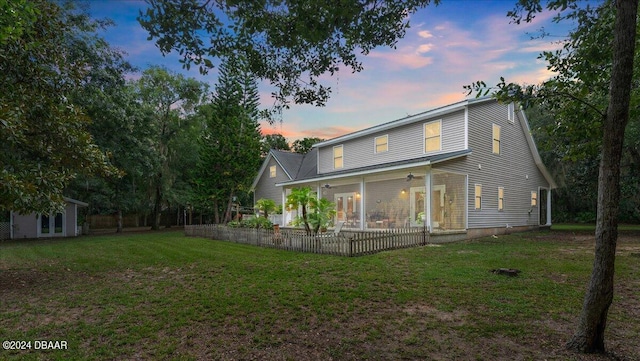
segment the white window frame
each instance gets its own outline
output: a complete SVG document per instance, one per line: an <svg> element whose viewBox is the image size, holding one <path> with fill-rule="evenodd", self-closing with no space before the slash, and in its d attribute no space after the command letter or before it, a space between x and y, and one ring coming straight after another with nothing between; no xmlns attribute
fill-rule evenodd
<svg viewBox="0 0 640 361"><path fill-rule="evenodd" d="M269 171L270 178L275 178L277 175L277 167L275 165L271 165L273 166L270 166Z"/></svg>
<svg viewBox="0 0 640 361"><path fill-rule="evenodd" d="M492 127L492 153L498 155L502 154L501 153L501 127L493 122ZM497 150L496 148L497 145Z"/></svg>
<svg viewBox="0 0 640 361"><path fill-rule="evenodd" d="M474 188L474 208L477 212L478 211L482 209L482 184L475 183Z"/></svg>
<svg viewBox="0 0 640 361"><path fill-rule="evenodd" d="M388 145L389 147L388 135L382 135L384 136L379 136L374 138L374 152L375 154L388 152ZM382 143L378 143L379 140L384 140L384 142ZM384 149L379 149L379 147L381 147L384 146Z"/></svg>
<svg viewBox="0 0 640 361"><path fill-rule="evenodd" d="M513 124L515 123L515 104L516 103L512 102L507 105L507 118L510 123Z"/></svg>
<svg viewBox="0 0 640 361"><path fill-rule="evenodd" d="M333 165L334 169L340 169L344 168L344 149L343 145L333 146ZM336 155L336 151L340 148L340 155ZM339 163L338 165L338 161L339 159Z"/></svg>
<svg viewBox="0 0 640 361"><path fill-rule="evenodd" d="M429 122L423 124L423 149L425 154L430 153L437 152L442 150L442 120L438 120ZM427 139L427 127L438 124L439 132L437 136L432 136ZM438 140L438 148L431 150L427 149L427 144L429 139L435 139L436 137Z"/></svg>
<svg viewBox="0 0 640 361"><path fill-rule="evenodd" d="M531 207L537 207L538 203L538 192L536 191L531 191Z"/></svg>
<svg viewBox="0 0 640 361"><path fill-rule="evenodd" d="M504 187L498 187L498 211L502 212L503 210L504 212Z"/></svg>

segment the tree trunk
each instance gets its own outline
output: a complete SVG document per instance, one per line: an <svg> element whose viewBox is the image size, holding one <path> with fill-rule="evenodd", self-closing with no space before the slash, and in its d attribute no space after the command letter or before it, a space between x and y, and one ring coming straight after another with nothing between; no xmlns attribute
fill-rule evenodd
<svg viewBox="0 0 640 361"><path fill-rule="evenodd" d="M638 0L616 0L615 5L617 10L614 34L614 47L609 96L609 105L603 127L603 140L598 182L598 210L597 214L595 256L591 278L586 292L577 330L567 345L569 349L588 353L605 352L604 337L608 311L613 299L615 255L618 231L618 220L620 193L620 168L624 135L629 116L629 107L635 48L636 20Z"/></svg>
<svg viewBox="0 0 640 361"><path fill-rule="evenodd" d="M155 193L154 210L153 208L152 222L151 229L154 230L159 230L160 226L161 216L161 212L162 196L161 185L157 184L159 185L156 185Z"/></svg>
<svg viewBox="0 0 640 361"><path fill-rule="evenodd" d="M221 224L220 219L219 203L216 199L214 202L214 209L213 207L214 212L214 216L215 224Z"/></svg>
<svg viewBox="0 0 640 361"><path fill-rule="evenodd" d="M171 204L167 203L167 209L168 209L165 220L165 228L171 228L171 220L170 205Z"/></svg>
<svg viewBox="0 0 640 361"><path fill-rule="evenodd" d="M119 233L121 233L123 229L123 216L122 211L123 210L119 209L117 211L117 228L116 232Z"/></svg>

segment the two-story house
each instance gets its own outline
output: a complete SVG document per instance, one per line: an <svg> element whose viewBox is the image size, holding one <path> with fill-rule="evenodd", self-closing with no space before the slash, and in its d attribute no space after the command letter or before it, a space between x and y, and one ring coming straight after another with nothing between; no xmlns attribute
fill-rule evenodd
<svg viewBox="0 0 640 361"><path fill-rule="evenodd" d="M557 186L540 159L524 113L515 104L502 104L491 98L480 98L467 100L358 131L316 144L310 152L304 155L272 150L265 160L253 184L255 199L270 198L283 205L292 188L311 186L321 196L335 202L337 213L335 221L345 221L345 227L357 229L384 229L404 227L426 227L435 235L451 235L455 238L472 238L483 235L504 233L508 230L533 228L551 225L551 190ZM286 227L296 215L297 210L285 210L282 221Z"/></svg>

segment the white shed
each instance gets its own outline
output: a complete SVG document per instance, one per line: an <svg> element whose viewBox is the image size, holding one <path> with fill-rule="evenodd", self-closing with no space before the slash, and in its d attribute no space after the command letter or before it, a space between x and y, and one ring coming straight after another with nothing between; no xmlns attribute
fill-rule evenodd
<svg viewBox="0 0 640 361"><path fill-rule="evenodd" d="M53 215L46 215L33 213L24 215L11 211L10 220L11 239L41 238L58 237L72 237L77 236L82 233L78 226L78 207L88 207L87 203L65 197L64 199L66 203L64 212Z"/></svg>

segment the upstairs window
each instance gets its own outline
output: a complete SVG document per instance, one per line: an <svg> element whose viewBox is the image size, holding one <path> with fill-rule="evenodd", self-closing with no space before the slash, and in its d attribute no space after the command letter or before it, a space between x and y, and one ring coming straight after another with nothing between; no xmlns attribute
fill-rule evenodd
<svg viewBox="0 0 640 361"><path fill-rule="evenodd" d="M441 150L441 120L436 121L424 124L424 135L425 153L437 151Z"/></svg>
<svg viewBox="0 0 640 361"><path fill-rule="evenodd" d="M276 176L276 166L274 165L272 166L270 166L270 178L275 178Z"/></svg>
<svg viewBox="0 0 640 361"><path fill-rule="evenodd" d="M380 153L387 152L388 150L388 135L383 135L385 136L380 136L375 138L375 153Z"/></svg>
<svg viewBox="0 0 640 361"><path fill-rule="evenodd" d="M501 139L500 141L501 135L501 128L499 125L493 124L493 128L492 132L493 136L492 149L493 154L500 154L500 145Z"/></svg>
<svg viewBox="0 0 640 361"><path fill-rule="evenodd" d="M481 209L482 201L482 185L480 184L475 184L475 210L479 210Z"/></svg>
<svg viewBox="0 0 640 361"><path fill-rule="evenodd" d="M508 120L510 123L514 123L515 121L515 103L511 102L513 103L509 103L507 108L508 114L507 115Z"/></svg>
<svg viewBox="0 0 640 361"><path fill-rule="evenodd" d="M334 169L339 169L343 168L343 145L339 145L341 146L334 146L333 149Z"/></svg>

